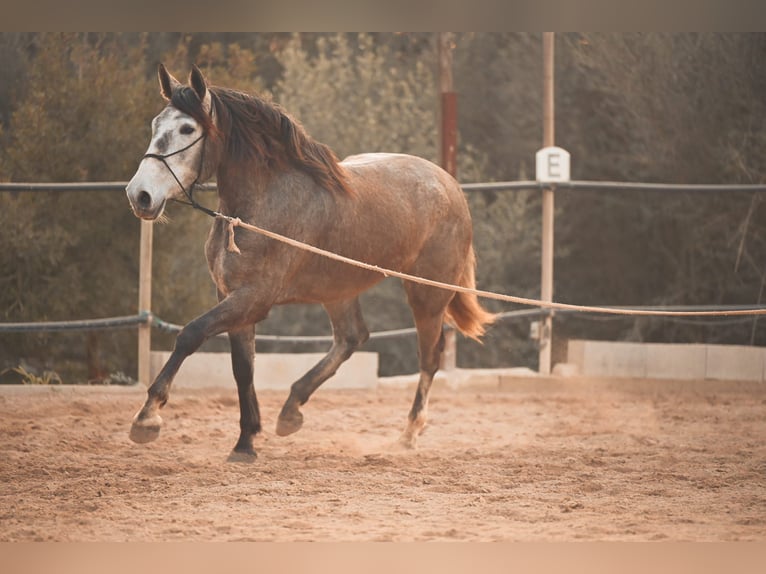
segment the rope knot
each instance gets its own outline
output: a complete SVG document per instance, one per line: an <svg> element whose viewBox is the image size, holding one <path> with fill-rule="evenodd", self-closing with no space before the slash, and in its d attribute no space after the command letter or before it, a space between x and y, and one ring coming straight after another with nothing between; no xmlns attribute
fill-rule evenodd
<svg viewBox="0 0 766 574"><path fill-rule="evenodd" d="M235 228L241 225L242 221L238 218L227 217L228 222L228 226L229 238L227 246L227 251L238 254L241 254L241 251L237 245L235 241Z"/></svg>

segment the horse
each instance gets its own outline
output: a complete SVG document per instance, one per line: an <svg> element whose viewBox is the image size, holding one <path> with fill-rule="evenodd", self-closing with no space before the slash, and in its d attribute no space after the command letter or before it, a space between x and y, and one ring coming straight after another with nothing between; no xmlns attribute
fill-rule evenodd
<svg viewBox="0 0 766 574"><path fill-rule="evenodd" d="M168 401L171 384L183 361L211 337L228 332L233 374L238 391L241 431L232 453L254 458L253 437L262 430L259 406L253 384L256 324L265 318L273 306L295 303L322 304L332 325L333 341L328 353L292 386L277 419L276 434L283 437L299 430L304 422L300 407L370 337L360 309L359 295L385 278L382 274L302 250L239 227L233 229L221 213L337 254L378 266L469 288L475 288L475 258L472 242L472 222L466 200L458 182L444 170L425 159L397 153L365 153L340 160L328 146L313 139L299 122L271 100L211 84L194 64L184 86L161 63L158 68L159 90L167 105L153 120L150 144L125 192L136 217L154 222L163 215L168 199L190 203L215 216L204 248L209 269L217 290L218 304L184 326L177 336L172 353L147 392L146 402L134 417L129 436L136 444L156 440L163 422L158 412ZM445 320L466 336L479 340L496 316L483 308L473 294L403 281L417 332L419 379L415 395L400 442L412 448L426 424L429 393L444 345ZM216 176L219 210L206 209L192 200L193 187Z"/></svg>

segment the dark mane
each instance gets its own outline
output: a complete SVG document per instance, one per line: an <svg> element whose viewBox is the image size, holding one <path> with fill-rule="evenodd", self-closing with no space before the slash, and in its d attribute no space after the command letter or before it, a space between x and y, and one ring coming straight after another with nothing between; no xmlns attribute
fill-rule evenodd
<svg viewBox="0 0 766 574"><path fill-rule="evenodd" d="M248 94L227 88L209 87L215 112L219 117L220 132L216 134L224 138L228 155L236 159L254 159L263 162L271 169L282 169L292 166L305 172L320 186L334 192L352 195L345 173L333 151L327 146L313 139L298 121L294 120L277 105ZM193 89L184 86L174 90L170 104L197 120L210 134L215 132L210 116L204 112L201 103Z"/></svg>

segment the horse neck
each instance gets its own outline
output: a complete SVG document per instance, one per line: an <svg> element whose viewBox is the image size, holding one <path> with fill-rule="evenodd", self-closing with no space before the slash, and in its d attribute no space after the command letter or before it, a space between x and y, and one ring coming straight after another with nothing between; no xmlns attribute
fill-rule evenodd
<svg viewBox="0 0 766 574"><path fill-rule="evenodd" d="M224 161L220 164L217 174L217 183L219 199L219 207L221 212L233 216L242 216L247 215L265 194L273 175L271 170L255 161L238 162L230 161Z"/></svg>

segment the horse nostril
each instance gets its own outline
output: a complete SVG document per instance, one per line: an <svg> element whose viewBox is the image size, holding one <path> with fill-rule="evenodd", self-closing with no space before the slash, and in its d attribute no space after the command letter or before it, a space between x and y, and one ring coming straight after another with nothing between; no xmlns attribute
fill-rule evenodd
<svg viewBox="0 0 766 574"><path fill-rule="evenodd" d="M140 191L137 197L137 202L140 208L146 209L150 207L152 203L152 199L150 194L145 191Z"/></svg>

